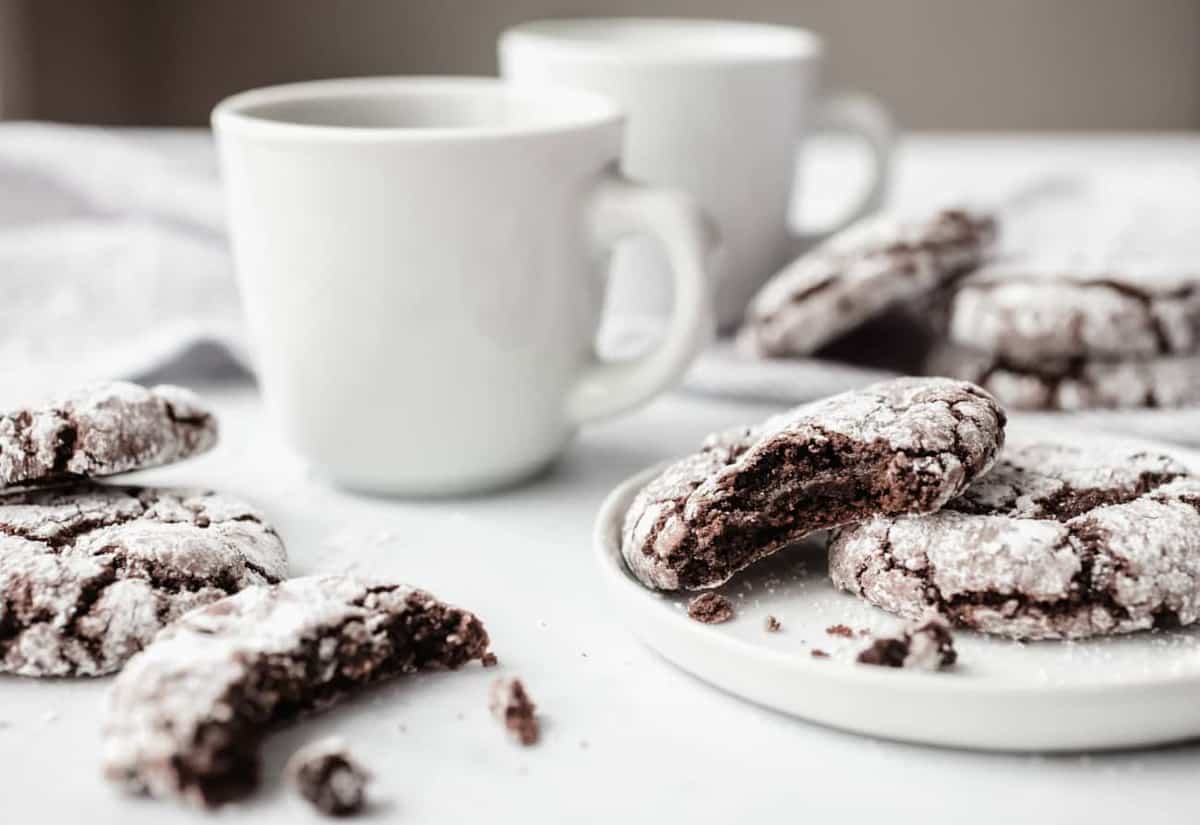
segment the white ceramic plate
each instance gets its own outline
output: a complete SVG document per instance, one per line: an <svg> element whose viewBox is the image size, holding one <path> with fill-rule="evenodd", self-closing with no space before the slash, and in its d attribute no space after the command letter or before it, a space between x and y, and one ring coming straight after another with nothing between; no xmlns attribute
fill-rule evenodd
<svg viewBox="0 0 1200 825"><path fill-rule="evenodd" d="M1092 641L1019 643L960 631L955 634L960 664L939 674L860 665L854 657L869 640L828 634L827 628L839 624L876 633L896 630L899 620L833 587L827 578L823 540L811 540L784 551L748 570L719 590L734 600L738 618L724 625L705 625L686 617L686 595L656 593L642 586L627 572L618 548L621 517L638 489L656 472L652 467L620 484L603 503L594 530L594 548L603 576L631 629L664 657L698 677L738 696L809 720L870 735L938 745L997 750L1078 750L1140 746L1200 737L1200 630L1146 633ZM1200 472L1200 453L1122 438L1132 447L1166 450ZM783 622L780 633L765 632L768 614ZM829 658L813 658L813 648L829 653ZM1029 432L1011 434L1010 440L1033 437ZM1059 442L1074 437L1059 433Z"/></svg>

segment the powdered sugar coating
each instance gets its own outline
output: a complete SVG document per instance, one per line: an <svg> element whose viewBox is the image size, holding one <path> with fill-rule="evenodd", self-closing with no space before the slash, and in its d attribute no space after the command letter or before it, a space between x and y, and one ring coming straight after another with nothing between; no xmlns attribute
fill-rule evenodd
<svg viewBox="0 0 1200 825"><path fill-rule="evenodd" d="M468 612L442 604L429 594L404 585L339 576L312 576L250 589L191 612L164 629L148 648L129 662L112 687L103 726L104 768L107 777L133 791L160 797L179 796L196 805L217 804L246 795L257 781L257 746L269 724L310 709L320 708L369 683L422 668L452 668L483 655L489 639L478 619Z"/></svg>
<svg viewBox="0 0 1200 825"><path fill-rule="evenodd" d="M743 427L710 436L700 451L668 466L639 492L627 512L622 533L622 553L632 573L647 586L663 589L715 587L749 564L812 532L880 512L929 512L939 508L990 467L1003 440L1004 414L989 395L971 384L945 379L903 378L800 406L754 427ZM730 547L741 541L738 558L731 558Z"/></svg>
<svg viewBox="0 0 1200 825"><path fill-rule="evenodd" d="M994 355L944 345L934 350L927 365L927 371L975 382L995 395L1000 402L1015 409L1087 410L1094 409L1173 408L1200 404L1200 355L1190 355L1137 358L1121 361L1079 360L1057 361L1044 359L1035 369L1005 364Z"/></svg>
<svg viewBox="0 0 1200 825"><path fill-rule="evenodd" d="M830 573L835 584L889 611L914 619L932 608L961 626L1017 638L1076 638L1195 623L1200 616L1200 482L1170 457L1148 453L1106 454L1101 444L1089 451L1043 444L1007 451L995 469L940 512L922 517L879 517L834 532L830 545Z"/></svg>
<svg viewBox="0 0 1200 825"><path fill-rule="evenodd" d="M996 237L995 221L990 215L949 208L913 221L887 216L870 217L830 239L774 276L752 300L738 343L748 353L760 356L808 355L838 336L892 306L930 293L961 273L981 263Z"/></svg>
<svg viewBox="0 0 1200 825"><path fill-rule="evenodd" d="M164 384L150 389L126 382L113 382L83 389L46 405L18 410L0 416L0 488L40 484L83 477L98 477L170 463L209 450L217 441L217 421L190 390Z"/></svg>
<svg viewBox="0 0 1200 825"><path fill-rule="evenodd" d="M1009 367L1040 368L1048 359L1128 360L1194 353L1200 350L1200 269L1163 269L1129 262L1077 264L1036 262L999 264L979 271L957 285L948 307L948 335L950 342L990 354Z"/></svg>
<svg viewBox="0 0 1200 825"><path fill-rule="evenodd" d="M29 676L94 676L113 672L148 643L161 627L184 613L249 586L279 581L288 574L284 544L254 509L228 496L200 490L108 486L84 482L72 486L0 496L0 671Z"/></svg>

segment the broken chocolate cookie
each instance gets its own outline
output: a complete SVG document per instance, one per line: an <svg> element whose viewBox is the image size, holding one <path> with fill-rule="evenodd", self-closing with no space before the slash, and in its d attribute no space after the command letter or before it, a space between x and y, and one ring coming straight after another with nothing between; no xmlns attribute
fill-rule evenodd
<svg viewBox="0 0 1200 825"><path fill-rule="evenodd" d="M192 609L213 602L249 586L278 582L287 575L286 555L280 538L254 509L226 495L196 490L106 485L82 482L67 486L0 496L0 671L29 676L95 676L112 672L148 644L163 626Z"/></svg>
<svg viewBox="0 0 1200 825"><path fill-rule="evenodd" d="M735 612L731 601L725 596L712 592L705 592L690 599L687 606L687 610L689 617L702 623L711 624L727 623L735 617Z"/></svg>
<svg viewBox="0 0 1200 825"><path fill-rule="evenodd" d="M941 617L933 615L906 629L897 637L876 638L869 647L859 653L857 659L859 663L888 667L927 670L937 670L952 666L958 660L949 626Z"/></svg>
<svg viewBox="0 0 1200 825"><path fill-rule="evenodd" d="M313 576L252 588L189 613L165 629L149 647L129 662L112 687L103 726L104 775L128 790L158 797L178 797L197 805L217 805L247 795L257 784L259 743L273 724L325 707L371 684L417 670L456 668L487 653L489 635L472 613L441 603L428 593L403 585L339 576Z"/></svg>
<svg viewBox="0 0 1200 825"><path fill-rule="evenodd" d="M754 427L743 427L710 437L700 451L668 466L638 493L626 514L622 534L622 553L629 568L646 586L672 590L716 587L741 569L815 531L861 520L877 514L934 512L991 467L1004 438L1005 414L988 393L971 384L954 380L902 378L799 407Z"/></svg>
<svg viewBox="0 0 1200 825"><path fill-rule="evenodd" d="M1200 616L1200 480L1189 476L1185 467L1168 456L1148 452L1114 453L1101 442L1087 448L1038 443L1007 450L994 470L937 513L923 516L881 516L835 531L830 541L830 574L835 585L893 613L915 619L932 610L959 626L1021 639L1077 638L1193 624Z"/></svg>
<svg viewBox="0 0 1200 825"><path fill-rule="evenodd" d="M507 731L516 741L525 746L536 744L540 737L540 727L536 713L536 706L530 699L521 681L514 678L501 678L494 682L491 689L489 706L494 716L504 724Z"/></svg>
<svg viewBox="0 0 1200 825"><path fill-rule="evenodd" d="M371 775L350 754L342 740L334 736L308 744L289 757L285 773L298 794L327 816L342 817L351 816L362 811L366 804L366 787Z"/></svg>
<svg viewBox="0 0 1200 825"><path fill-rule="evenodd" d="M45 405L16 410L0 416L0 489L53 483L83 478L104 476L171 463L209 450L217 441L217 421L190 390L164 385L148 389L122 381L92 386Z"/></svg>

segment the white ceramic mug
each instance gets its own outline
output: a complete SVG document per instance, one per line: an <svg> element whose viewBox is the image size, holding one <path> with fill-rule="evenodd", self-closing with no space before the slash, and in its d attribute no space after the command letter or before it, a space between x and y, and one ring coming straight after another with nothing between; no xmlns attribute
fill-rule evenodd
<svg viewBox="0 0 1200 825"><path fill-rule="evenodd" d="M678 186L691 193L716 222L720 238L719 256L713 267L716 312L722 329L738 324L753 292L801 249L879 206L887 182L892 138L890 120L880 106L862 95L817 96L823 46L818 36L801 29L766 24L705 20L619 18L533 21L505 31L498 42L501 75L518 84L565 84L604 94L620 103L630 120L623 167L630 176L652 184ZM835 224L815 232L793 233L788 218L800 139L817 127L861 133L871 150L871 184ZM614 273L613 308L624 314L658 314L669 302L668 280L661 277L662 257L652 244L636 243L622 249Z"/></svg>
<svg viewBox="0 0 1200 825"><path fill-rule="evenodd" d="M557 455L580 424L638 406L677 378L712 331L704 260L708 241L703 219L685 196L628 182L617 171L624 121L616 108L602 97L571 89L514 90L495 78L379 78L303 83L244 92L220 103L212 113L229 207L233 253L264 393L289 440L322 471L345 486L387 493L432 494L474 491L528 476ZM669 252L676 292L674 317L661 347L635 362L601 363L592 354L605 281L596 264L620 236L643 233L655 236Z"/></svg>

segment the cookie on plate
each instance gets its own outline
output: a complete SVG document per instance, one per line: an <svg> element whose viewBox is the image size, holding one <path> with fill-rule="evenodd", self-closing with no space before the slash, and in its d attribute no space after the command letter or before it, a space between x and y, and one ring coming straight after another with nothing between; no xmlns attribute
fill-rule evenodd
<svg viewBox="0 0 1200 825"><path fill-rule="evenodd" d="M157 797L179 797L195 805L217 805L246 795L257 785L258 745L273 724L328 705L381 680L420 670L455 668L487 653L489 635L472 613L441 603L428 593L403 585L339 576L313 576L251 588L187 614L162 631L153 643L127 664L112 687L102 728L104 775L129 790Z"/></svg>
<svg viewBox="0 0 1200 825"><path fill-rule="evenodd" d="M698 452L667 466L638 493L625 516L621 551L630 570L647 586L667 590L709 588L720 585L739 570L814 531L863 519L877 513L934 512L990 468L1004 438L1005 414L989 394L969 383L939 378L901 378L796 408L753 427L744 427L711 436Z"/></svg>
<svg viewBox="0 0 1200 825"><path fill-rule="evenodd" d="M1116 270L1059 270L1048 265L1022 268L1020 264L999 264L977 272L956 285L946 309L947 336L953 344L988 354L1008 367L1038 370L1048 361L1084 360L1090 362L1140 360L1190 354L1200 351L1200 269L1193 273L1127 267Z"/></svg>
<svg viewBox="0 0 1200 825"><path fill-rule="evenodd" d="M1175 408L1200 404L1200 354L1156 357L1115 361L1074 359L1070 360L1044 360L1036 367L1013 365L994 355L943 344L931 350L926 367L927 372L971 381L985 388L1007 407L1028 410L1064 410L1154 408Z"/></svg>
<svg viewBox="0 0 1200 825"><path fill-rule="evenodd" d="M86 388L44 405L15 410L0 416L0 489L53 483L88 477L100 477L167 464L207 451L217 442L217 421L192 392L168 384L148 389L135 384L114 382Z"/></svg>
<svg viewBox="0 0 1200 825"><path fill-rule="evenodd" d="M0 671L29 676L96 676L116 671L165 625L191 609L215 601L248 586L280 582L288 571L282 540L254 509L226 495L197 490L114 486L80 482L73 485L0 496Z"/></svg>
<svg viewBox="0 0 1200 825"><path fill-rule="evenodd" d="M1112 453L1101 442L1087 449L1049 444L1034 444L1006 450L994 469L939 512L922 516L880 516L833 532L830 544L830 573L835 585L891 612L915 619L932 609L959 626L1019 639L1067 639L1193 624L1200 615L1200 481L1169 456L1146 452Z"/></svg>
<svg viewBox="0 0 1200 825"><path fill-rule="evenodd" d="M883 215L869 218L848 229L803 256L773 277L752 300L737 342L743 351L762 357L810 355L830 341L893 306L931 293L956 277L982 263L996 238L996 223L991 215L959 209L944 209L922 220L904 221Z"/></svg>

